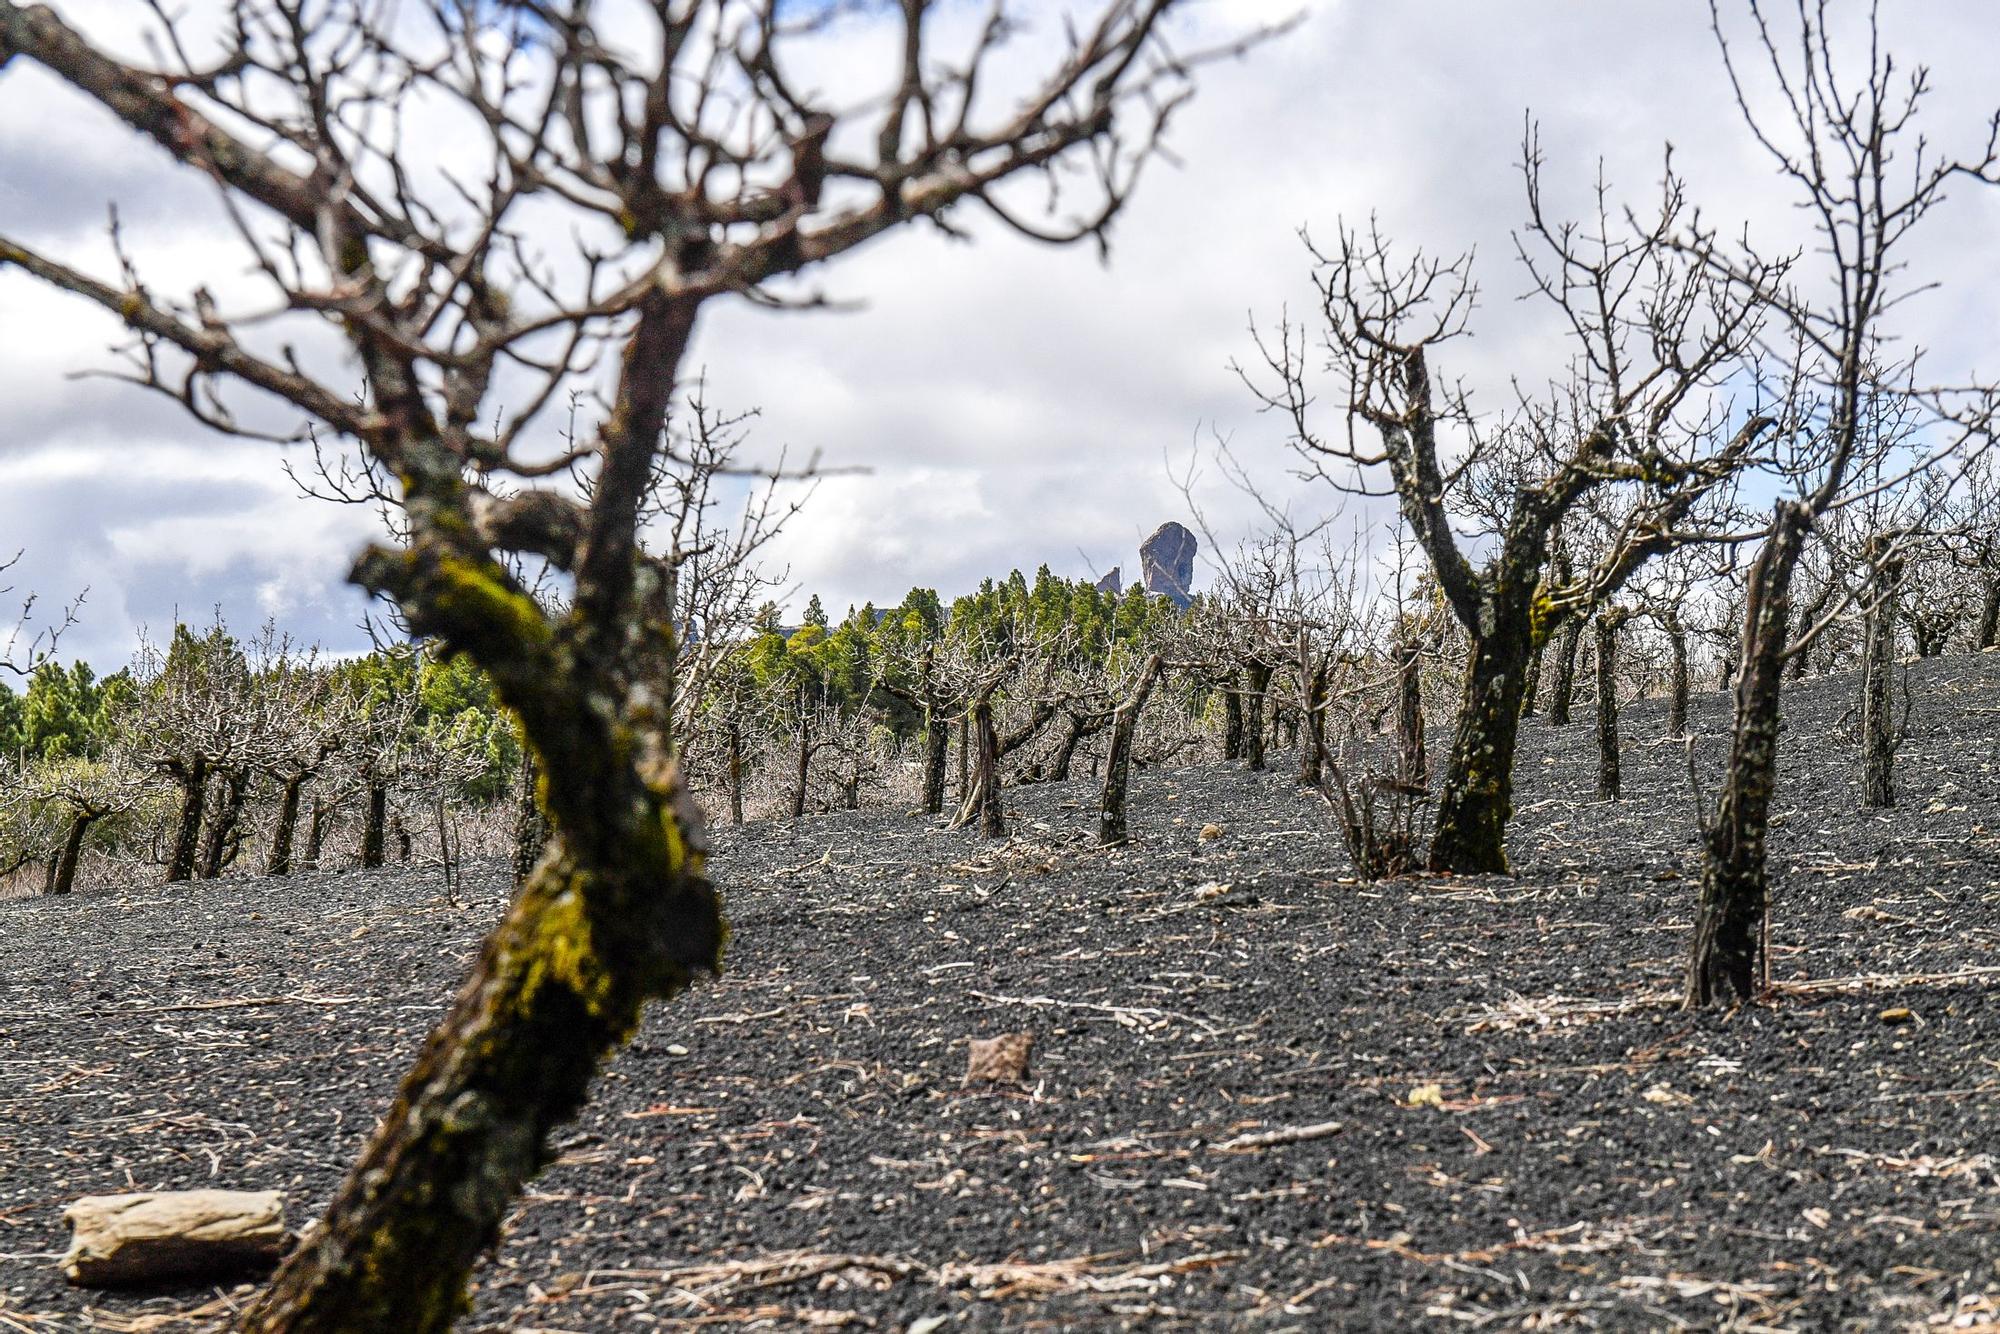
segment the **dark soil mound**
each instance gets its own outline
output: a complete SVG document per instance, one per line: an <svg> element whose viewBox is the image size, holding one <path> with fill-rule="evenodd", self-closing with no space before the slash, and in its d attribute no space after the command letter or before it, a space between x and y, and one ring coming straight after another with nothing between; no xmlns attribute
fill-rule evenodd
<svg viewBox="0 0 2000 1334"><path fill-rule="evenodd" d="M1010 791L1017 838L995 845L898 815L838 816L717 836L736 932L728 975L654 1014L517 1212L476 1293L476 1328L574 1331L724 1324L915 1329L1247 1325L1263 1328L1993 1328L2000 1315L2000 1178L1992 1120L2000 1107L2000 846L1995 819L2000 660L1920 663L1897 810L1858 812L1848 678L1806 684L1789 696L1772 1005L1692 1017L1675 1008L1699 859L1682 748L1658 743L1659 705L1628 708L1627 801L1593 803L1589 725L1526 727L1514 879L1351 884L1324 811L1288 779L1211 766L1141 776L1129 849L1093 847L1094 793L1080 783ZM206 1185L288 1188L301 1217L324 1203L503 902L500 868L480 868L459 907L424 873L344 874L0 906L0 1328L178 1328L145 1319L227 1308L215 1289L144 1298L70 1293L51 1268L62 1204L81 1193ZM962 1087L967 1038L1034 1032L1027 1083ZM1712 783L1727 701L1700 700L1701 764Z"/></svg>

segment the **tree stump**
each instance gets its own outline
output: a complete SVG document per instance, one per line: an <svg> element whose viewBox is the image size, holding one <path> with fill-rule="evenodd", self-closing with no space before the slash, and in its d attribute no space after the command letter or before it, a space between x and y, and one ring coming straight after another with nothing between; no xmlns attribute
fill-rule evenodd
<svg viewBox="0 0 2000 1334"><path fill-rule="evenodd" d="M62 1216L73 1230L72 1243L61 1264L70 1283L91 1286L124 1286L233 1275L270 1268L277 1262L285 1245L284 1194L275 1191L255 1192L199 1190L83 1197L71 1204Z"/></svg>

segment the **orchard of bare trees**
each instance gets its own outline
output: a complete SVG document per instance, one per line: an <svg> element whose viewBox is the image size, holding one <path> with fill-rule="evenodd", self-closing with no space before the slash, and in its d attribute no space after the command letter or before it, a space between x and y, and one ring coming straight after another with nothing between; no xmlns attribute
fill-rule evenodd
<svg viewBox="0 0 2000 1334"><path fill-rule="evenodd" d="M658 0L615 26L590 3L310 4L235 0L217 24L147 11L166 40L136 65L97 45L60 8L0 0L0 71L30 67L214 192L235 246L226 272L151 272L129 252L116 216L94 267L11 237L0 218L0 265L119 320L129 339L111 364L215 433L290 446L285 468L310 497L371 512L379 533L346 577L370 598L366 652L295 642L281 625L180 624L102 673L64 652L73 606L49 634L17 636L0 696L0 868L7 897L80 914L114 895L193 905L238 883L248 904L346 869L428 878L452 910L489 903L480 931L453 940L466 970L322 1210L256 1291L203 1309L245 1331L445 1330L531 1236L537 1174L684 1117L735 1159L745 1206L812 1154L745 1147L809 1117L729 1134L704 1119L722 1092L659 1087L632 1102L626 1072L713 989L777 989L699 1021L847 1041L851 1023L913 1025L918 1052L964 1034L932 1033L920 998L898 1011L865 997L896 964L864 930L838 963L764 953L790 918L922 913L958 949L916 976L964 986L977 1021L1029 1025L1063 1090L1046 1106L1026 1068L948 1089L864 1055L840 1068L940 1105L1018 1086L1024 1125L963 1127L1105 1186L1207 1196L1230 1162L1363 1132L1366 1112L1309 1120L1242 1119L1274 1065L1204 1076L1201 1130L1168 1130L1150 1101L1161 1062L1259 1050L1257 1030L1410 969L1434 983L1475 955L1486 1006L1417 1014L1467 1037L1650 1017L1695 1033L1716 1017L1805 1010L1814 980L1791 977L1822 908L1788 842L1815 820L1896 826L1899 814L1981 814L1955 776L1905 760L2000 647L2000 366L1936 362L1923 313L1955 294L1931 244L2000 182L2000 121L1937 115L1936 94L1866 6L1714 0L1711 31L1746 151L1766 166L1783 228L1704 192L1665 147L1651 181L1614 178L1532 117L1507 149L1517 160L1511 253L1462 254L1369 212L1271 221L1295 226L1309 309L1253 310L1233 361L1219 368L1244 418L1217 441L1219 490L1181 478L1204 562L1191 599L1019 569L953 589L921 570L836 615L781 540L814 522L815 494L843 461L765 447L756 405L719 403L703 374L700 332L732 304L782 311L826 304L812 284L865 244L990 230L1109 249L1205 70L1284 44L1292 25L1197 21L1172 0L1096 0L1050 46L1015 46L1019 14L997 2L982 23L925 0L865 6ZM1090 1278L1113 1248L1064 1269L1029 1228L999 1268L885 1259L821 1236L649 1283L737 1295L784 1284L860 1293L912 1281L994 1300L1127 1291ZM1562 929L1576 886L1610 886L1631 859L1590 833L1637 820L1667 861L1619 911L1634 930L1669 933L1671 988L1640 1001L1518 991L1541 963L1473 943ZM1185 1048L1120 1074L1148 1119L1071 1134L1054 1126L1091 1080L1064 1071L1061 1043L1089 1019ZM1294 1031L1270 1058L1413 1108L1458 1116L1530 1093L1448 1095L1449 1074L1389 1088ZM1389 1238L1367 1202L1311 1246L1492 1273L1501 1251ZM1467 387L1473 340L1518 293L1555 334L1498 349L1499 389ZM1165 1312L1175 1279L1287 1248L1248 1240L1120 1269ZM848 20L894 30L861 92L825 69L822 42ZM921 1162L919 1191L970 1192L1006 1172L866 1153L884 1179ZM1258 1275L1256 1312L1301 1313L1340 1271ZM1073 995L1036 967L1145 957L1142 1003L1103 972ZM1998 969L1854 970L1855 985L1989 985ZM1251 1184L1230 1201L1345 1199L1324 1171ZM1456 962L1402 956L1432 938L1432 901L1470 913ZM1202 1019L1202 995L1269 985L1260 1020ZM535 1281L536 1303L593 1292L616 1259ZM1408 934L1341 955L1343 926L1412 912ZM1904 919L1871 901L1841 911L1884 950ZM1880 873L1888 851L1815 854L1827 874ZM455 127L450 167L407 137L427 117ZM1292 881L1237 850L1260 819ZM1267 914L1254 961L1219 913ZM980 914L1026 913L990 956L968 940L995 928ZM1984 862L1984 825L1928 873ZM844 997L840 1034L806 1015L824 994ZM1498 1154L1495 1122L1440 1137ZM572 1136L594 1095L624 1120ZM1661 1049L1561 1069L1636 1071ZM1992 1158L1962 1169L1991 1198ZM1881 1024L1917 1024L1912 1007L1878 1008Z"/></svg>

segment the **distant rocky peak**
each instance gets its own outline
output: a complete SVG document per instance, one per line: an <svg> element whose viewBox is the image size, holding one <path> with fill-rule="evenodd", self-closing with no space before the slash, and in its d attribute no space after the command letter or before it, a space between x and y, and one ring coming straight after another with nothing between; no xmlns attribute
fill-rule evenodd
<svg viewBox="0 0 2000 1334"><path fill-rule="evenodd" d="M1178 522L1163 523L1140 547L1143 583L1149 593L1167 598L1179 608L1185 609L1190 605L1193 570L1198 541L1190 530Z"/></svg>

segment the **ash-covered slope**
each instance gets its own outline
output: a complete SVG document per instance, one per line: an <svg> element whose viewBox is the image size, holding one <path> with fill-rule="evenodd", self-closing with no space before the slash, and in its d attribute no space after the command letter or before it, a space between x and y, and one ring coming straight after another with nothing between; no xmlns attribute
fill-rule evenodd
<svg viewBox="0 0 2000 1334"><path fill-rule="evenodd" d="M1628 801L1595 804L1589 725L1526 728L1514 879L1353 885L1322 810L1279 772L1254 777L1216 765L1142 775L1133 795L1134 846L1106 853L1091 844L1094 794L1080 783L1010 792L1018 837L993 845L895 814L837 816L718 837L737 935L728 975L653 1014L515 1217L477 1292L474 1328L636 1330L693 1318L772 1327L985 1328L1040 1319L1065 1328L1637 1327L1909 1328L1997 1318L2000 1197L1991 1126L2000 1109L2000 841L1995 822L2000 660L1920 663L1897 812L1856 811L1847 677L1792 692L1777 860L1776 1003L1725 1017L1673 1008L1698 862L1681 749L1657 744L1658 705L1626 709ZM133 1318L219 1308L211 1289L150 1298L69 1293L48 1265L68 1198L135 1187L284 1186L302 1214L322 1205L503 902L498 868L486 868L456 908L428 873L316 876L0 906L0 1315L43 1319L35 1328L130 1328ZM1031 1080L1022 1088L960 1087L967 1037L1034 1030ZM1710 784L1727 702L1711 694L1696 709Z"/></svg>

